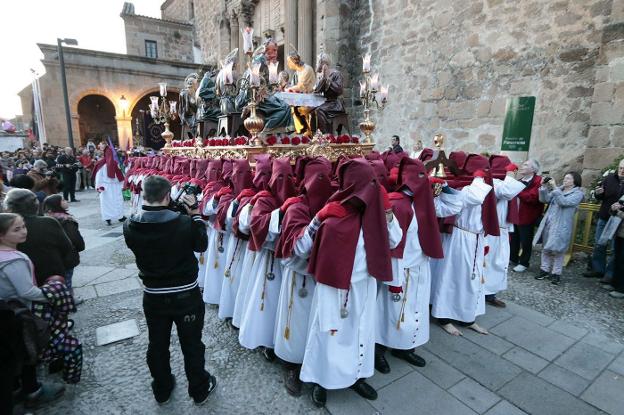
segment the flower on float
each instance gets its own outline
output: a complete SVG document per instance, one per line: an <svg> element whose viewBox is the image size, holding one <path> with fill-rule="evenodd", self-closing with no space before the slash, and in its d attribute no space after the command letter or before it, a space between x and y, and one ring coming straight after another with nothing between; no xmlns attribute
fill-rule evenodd
<svg viewBox="0 0 624 415"><path fill-rule="evenodd" d="M358 142L359 144L359 137L354 135L354 136L351 137L351 143L357 144Z"/></svg>
<svg viewBox="0 0 624 415"><path fill-rule="evenodd" d="M309 137L304 135L301 140L303 144L308 144L310 141Z"/></svg>
<svg viewBox="0 0 624 415"><path fill-rule="evenodd" d="M281 138L281 143L284 144L290 144L290 138L291 137L285 136Z"/></svg>
<svg viewBox="0 0 624 415"><path fill-rule="evenodd" d="M291 140L291 144L294 145L299 145L301 142L301 138L298 136L294 136Z"/></svg>
<svg viewBox="0 0 624 415"><path fill-rule="evenodd" d="M269 145L271 146L277 143L277 137L273 135L268 137L267 137L266 141L267 145Z"/></svg>

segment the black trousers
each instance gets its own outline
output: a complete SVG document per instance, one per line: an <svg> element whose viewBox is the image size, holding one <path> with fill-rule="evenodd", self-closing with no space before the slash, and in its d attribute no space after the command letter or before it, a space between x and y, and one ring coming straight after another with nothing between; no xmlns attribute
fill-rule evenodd
<svg viewBox="0 0 624 415"><path fill-rule="evenodd" d="M75 200L76 172L62 172L63 190L63 196L65 200ZM70 199L67 199L69 195Z"/></svg>
<svg viewBox="0 0 624 415"><path fill-rule="evenodd" d="M535 228L535 224L531 224L529 225L515 225L514 232L511 233L510 248L510 258L511 262L518 264L518 263L527 267L529 266L532 250L532 244ZM521 255L519 255L520 249L522 249Z"/></svg>
<svg viewBox="0 0 624 415"><path fill-rule="evenodd" d="M176 294L151 294L145 293L143 299L143 306L149 333L149 343L147 353L147 363L151 374L154 380L152 388L156 396L164 394L170 390L172 385L169 349L172 325L175 323L181 348L184 358L184 365L188 383L188 394L194 398L209 389L210 375L205 369L205 346L202 341L202 333L204 322L205 307L199 289L195 289Z"/></svg>
<svg viewBox="0 0 624 415"><path fill-rule="evenodd" d="M613 279L611 283L618 292L624 292L624 238L616 237L614 239L614 266Z"/></svg>

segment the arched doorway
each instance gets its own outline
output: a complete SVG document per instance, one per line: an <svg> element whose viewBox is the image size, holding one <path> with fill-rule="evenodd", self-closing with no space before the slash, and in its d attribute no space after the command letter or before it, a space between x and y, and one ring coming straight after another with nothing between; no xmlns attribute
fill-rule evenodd
<svg viewBox="0 0 624 415"><path fill-rule="evenodd" d="M107 98L101 95L87 95L80 100L78 104L79 125L80 137L80 144L85 145L89 139L97 143L110 137L114 144L118 145L118 141L117 124L115 118L116 113L113 103Z"/></svg>
<svg viewBox="0 0 624 415"><path fill-rule="evenodd" d="M134 143L155 149L159 149L163 147L165 142L161 135L165 128L163 124L156 124L150 115L149 108L151 101L149 96L158 95L157 91L147 94L138 100L131 112L132 122L133 136L136 137L138 127L138 135L142 138L140 143ZM179 120L171 121L169 129L174 133L174 140L180 139L181 131L181 126ZM177 92L167 91L167 101L179 101L179 95Z"/></svg>

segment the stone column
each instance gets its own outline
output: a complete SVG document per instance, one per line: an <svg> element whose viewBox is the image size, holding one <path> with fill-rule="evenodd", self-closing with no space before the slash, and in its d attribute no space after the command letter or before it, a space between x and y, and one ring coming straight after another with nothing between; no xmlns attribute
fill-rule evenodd
<svg viewBox="0 0 624 415"><path fill-rule="evenodd" d="M313 5L312 0L298 0L297 24L298 32L298 42L297 47L300 55L304 62L313 66L312 58L313 40L313 35L312 31L314 15L313 14Z"/></svg>
<svg viewBox="0 0 624 415"><path fill-rule="evenodd" d="M230 17L230 50L232 50L239 47L240 28L238 19L238 15L232 14Z"/></svg>
<svg viewBox="0 0 624 415"><path fill-rule="evenodd" d="M298 49L298 43L297 6L298 0L286 0L285 7L285 22L284 45L285 56L286 58L291 51L290 45Z"/></svg>
<svg viewBox="0 0 624 415"><path fill-rule="evenodd" d="M120 149L124 150L127 148L133 148L132 125L132 120L131 115L127 114L124 116L116 116L118 139Z"/></svg>

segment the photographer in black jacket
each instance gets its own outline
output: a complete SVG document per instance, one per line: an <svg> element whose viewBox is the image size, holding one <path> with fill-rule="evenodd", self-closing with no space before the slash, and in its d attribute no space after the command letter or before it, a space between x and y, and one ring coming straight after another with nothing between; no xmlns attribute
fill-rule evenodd
<svg viewBox="0 0 624 415"><path fill-rule="evenodd" d="M188 216L169 209L171 185L169 181L160 176L150 176L143 181L143 206L139 213L131 216L124 226L124 235L127 246L133 251L144 287L143 307L149 333L149 343L147 353L147 363L153 378L152 388L156 401L161 404L168 402L175 384L175 379L171 372L169 348L172 324L175 322L183 355L186 374L189 383L188 392L197 405L205 403L209 395L216 386L216 378L205 370L205 346L201 340L204 321L204 304L197 284L198 264L194 252L204 252L207 248L206 226L201 218L195 197L187 194L181 200L186 208Z"/></svg>

